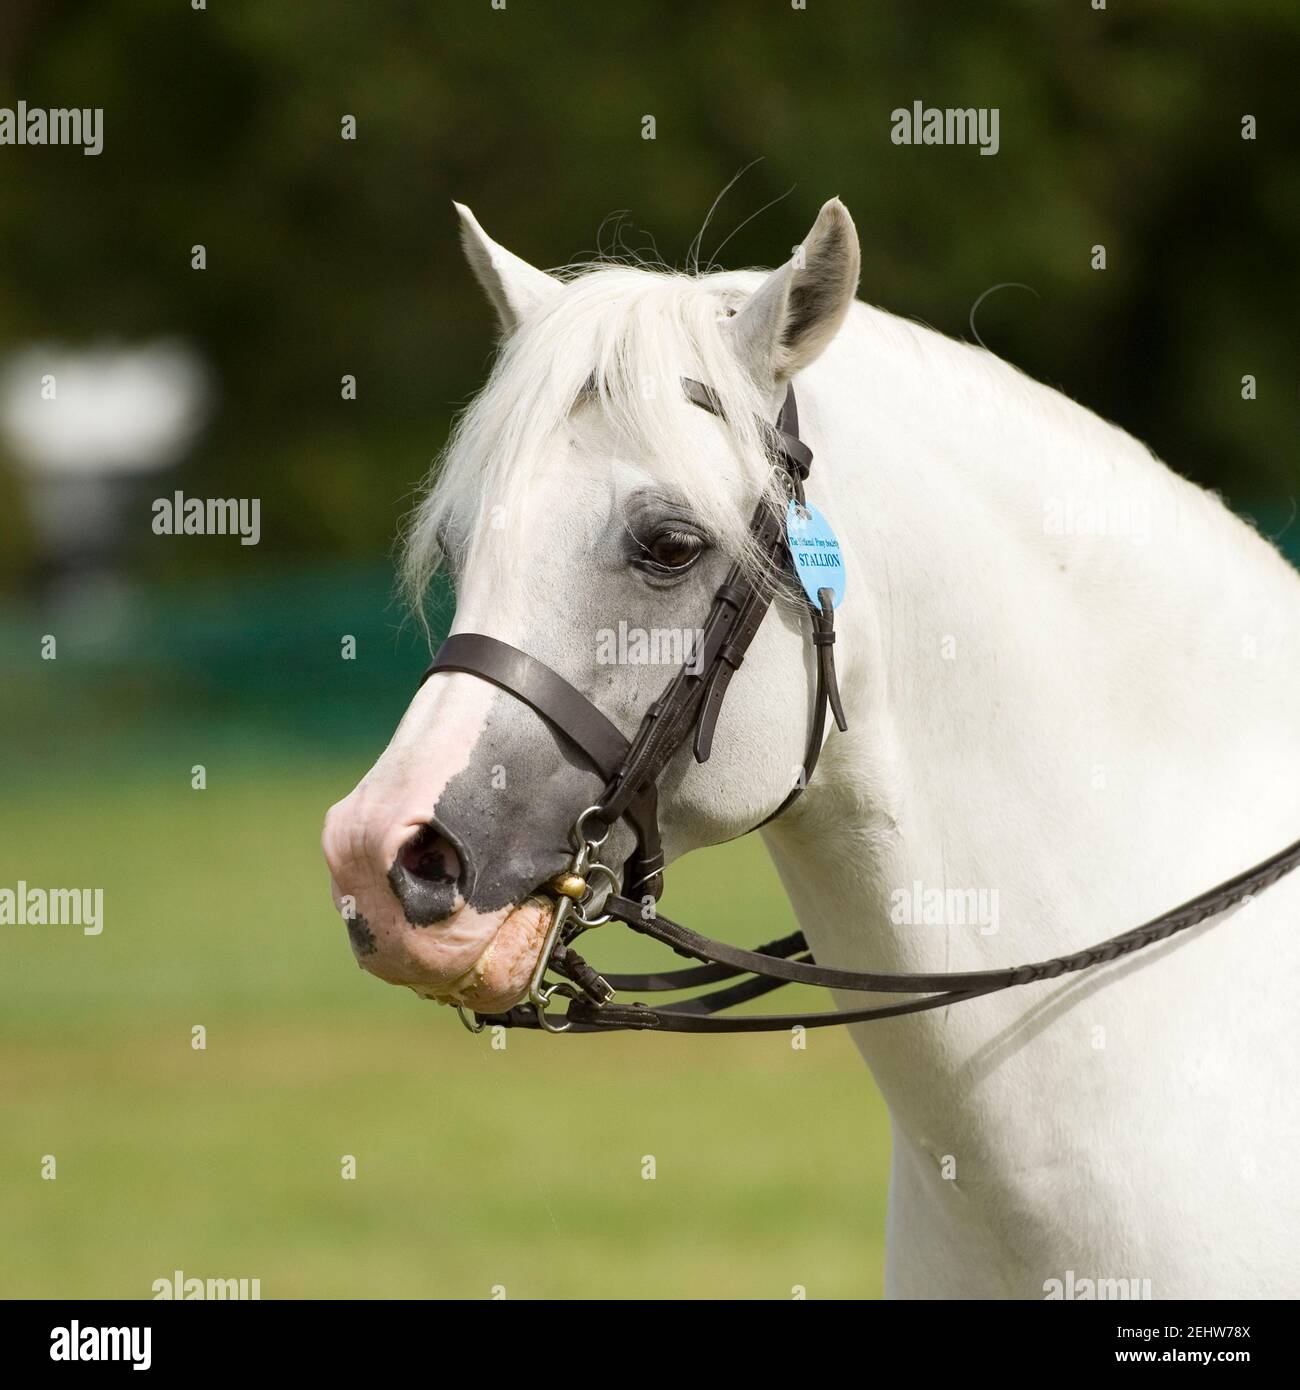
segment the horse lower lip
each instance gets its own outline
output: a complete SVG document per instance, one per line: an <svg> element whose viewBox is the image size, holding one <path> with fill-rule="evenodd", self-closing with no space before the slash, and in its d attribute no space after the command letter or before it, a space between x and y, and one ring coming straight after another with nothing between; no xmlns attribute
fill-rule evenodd
<svg viewBox="0 0 1300 1390"><path fill-rule="evenodd" d="M554 902L539 895L531 895L506 916L473 965L452 981L419 993L435 1002L477 1008L490 1012L507 1009L523 998L550 925Z"/></svg>

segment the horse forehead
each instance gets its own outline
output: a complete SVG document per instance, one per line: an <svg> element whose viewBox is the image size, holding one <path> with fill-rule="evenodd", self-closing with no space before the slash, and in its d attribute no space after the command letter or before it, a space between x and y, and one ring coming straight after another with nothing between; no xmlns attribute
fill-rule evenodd
<svg viewBox="0 0 1300 1390"><path fill-rule="evenodd" d="M725 453L724 427L719 417L689 402L681 389L685 376L670 374L663 381L647 377L639 389L658 399L660 408L641 412L634 402L624 402L622 407L607 408L594 398L585 398L576 405L570 415L564 441L575 459L591 456L643 466L653 473L666 448L685 448L692 458ZM632 438L619 426L620 419L636 433ZM657 437L665 431L671 438Z"/></svg>
<svg viewBox="0 0 1300 1390"><path fill-rule="evenodd" d="M498 584L507 581L541 551L572 562L611 539L622 527L628 499L655 487L656 475L650 467L617 453L612 445L602 450L572 441L529 478L509 505L518 511L508 518L490 496L483 499L476 525L480 528L479 544L475 548L475 568Z"/></svg>
<svg viewBox="0 0 1300 1390"><path fill-rule="evenodd" d="M565 429L546 446L544 456L510 503L516 515L499 516L491 496L481 498L479 518L480 540L461 588L466 596L494 595L497 607L510 596L521 602L526 594L538 592L539 578L553 591L569 587L569 580L583 582L590 569L602 563L626 526L629 501L639 494L665 492L661 441L626 439L598 402L586 400L574 407ZM715 466L717 453L726 452L715 417L683 403L683 437L672 442L686 451L687 474ZM678 468L669 470L679 476L667 491L689 505L689 489Z"/></svg>
<svg viewBox="0 0 1300 1390"><path fill-rule="evenodd" d="M577 617L584 596L597 589L596 575L608 571L609 556L618 544L621 525L612 469L601 479L574 480L553 476L528 489L523 514L516 523L493 527L490 515L462 573L456 575L457 627L471 626L528 647L528 641L518 641L538 622L551 623L560 610ZM504 633L501 622L509 619L513 633Z"/></svg>

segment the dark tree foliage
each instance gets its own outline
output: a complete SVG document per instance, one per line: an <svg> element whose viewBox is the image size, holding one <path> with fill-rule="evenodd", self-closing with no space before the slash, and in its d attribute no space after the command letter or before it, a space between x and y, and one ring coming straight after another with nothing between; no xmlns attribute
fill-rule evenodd
<svg viewBox="0 0 1300 1390"><path fill-rule="evenodd" d="M199 12L186 0L6 0L0 12L0 104L103 106L105 152L0 147L0 351L34 340L79 344L180 334L204 352L220 385L219 413L175 481L205 494L262 497L265 555L379 555L458 406L476 389L492 348L492 322L459 257L451 198L469 202L496 238L542 266L613 251L683 265L714 197L746 165L699 241L701 263L772 264L784 258L827 195L843 196L862 232L864 298L968 338L972 303L992 285L1018 283L983 302L978 327L987 346L1144 438L1181 473L1224 490L1235 506L1284 517L1297 486L1294 310L1298 297L1300 9L1289 0L1076 0L985 3L746 0L587 0L436 0L212 2ZM1001 151L893 145L889 112L916 102L1000 108ZM240 562L232 548L138 546L133 561L140 574ZM26 526L11 469L0 459L5 569L20 564ZM357 401L340 399L342 374L357 376ZM192 244L207 246L208 269L190 269ZM1241 400L1244 374L1258 377L1258 400ZM1089 265L1095 243L1108 249L1104 273ZM356 116L357 140L339 138L347 114ZM1242 139L1243 116L1257 118L1258 138Z"/></svg>

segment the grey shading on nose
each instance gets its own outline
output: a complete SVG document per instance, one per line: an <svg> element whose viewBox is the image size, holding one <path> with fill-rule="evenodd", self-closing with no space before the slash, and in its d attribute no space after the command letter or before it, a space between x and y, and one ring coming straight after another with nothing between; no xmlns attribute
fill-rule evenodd
<svg viewBox="0 0 1300 1390"><path fill-rule="evenodd" d="M409 924L427 926L447 919L465 903L470 878L468 861L462 848L435 824L427 824L418 830L402 849L388 872L388 880Z"/></svg>

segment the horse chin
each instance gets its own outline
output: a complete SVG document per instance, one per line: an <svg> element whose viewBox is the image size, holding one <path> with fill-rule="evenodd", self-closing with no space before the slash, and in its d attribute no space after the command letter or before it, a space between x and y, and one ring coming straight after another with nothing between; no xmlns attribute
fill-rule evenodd
<svg viewBox="0 0 1300 1390"><path fill-rule="evenodd" d="M454 980L423 995L440 1003L458 1005L484 1013L502 1013L524 998L553 917L554 903L540 897L530 897L508 914L473 966Z"/></svg>

